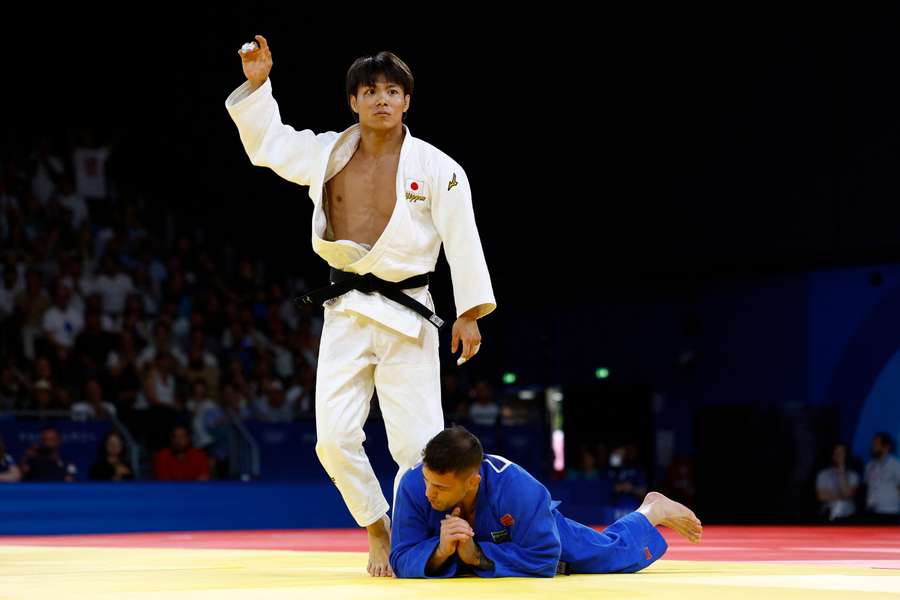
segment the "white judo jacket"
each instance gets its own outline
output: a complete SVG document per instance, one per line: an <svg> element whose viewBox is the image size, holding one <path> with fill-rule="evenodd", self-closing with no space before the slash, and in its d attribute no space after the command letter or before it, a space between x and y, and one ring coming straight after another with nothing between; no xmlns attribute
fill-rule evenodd
<svg viewBox="0 0 900 600"><path fill-rule="evenodd" d="M396 181L397 199L393 213L383 233L370 250L351 240L324 240L327 222L323 207L324 184L341 171L349 162L360 142L360 126L355 124L341 133L331 132L316 134L309 130L298 131L282 123L277 103L273 97L271 79L253 92L249 81L237 88L226 100L226 108L239 129L241 141L253 165L269 167L286 180L309 187L309 194L314 206L312 218L312 247L333 268L357 274L371 273L384 280L395 282L434 270L442 242L450 267L457 316L475 307L480 307L479 316L485 316L497 307L474 215L469 185L465 172L455 161L433 146L411 136L407 127L401 149ZM425 321L420 315L375 293L367 294L354 290L329 303L332 309L361 314L412 338L417 338ZM411 297L434 309L427 287L405 290Z"/></svg>

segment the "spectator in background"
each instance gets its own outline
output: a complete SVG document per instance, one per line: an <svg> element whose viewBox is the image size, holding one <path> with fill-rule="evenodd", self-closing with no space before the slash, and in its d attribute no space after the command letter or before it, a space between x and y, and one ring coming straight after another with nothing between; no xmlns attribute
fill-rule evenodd
<svg viewBox="0 0 900 600"><path fill-rule="evenodd" d="M154 455L153 464L154 479L161 481L207 481L209 477L209 461L207 455L202 450L192 447L189 433L186 427L178 425L172 430L170 447L162 449Z"/></svg>
<svg viewBox="0 0 900 600"><path fill-rule="evenodd" d="M5 443L2 437L0 437L0 483L8 483L19 482L21 479L21 472L12 457L7 453Z"/></svg>
<svg viewBox="0 0 900 600"><path fill-rule="evenodd" d="M597 466L597 460L594 454L589 448L583 447L581 450L578 463L575 468L569 469L566 479L571 481L578 480L591 481L599 479L601 474Z"/></svg>
<svg viewBox="0 0 900 600"><path fill-rule="evenodd" d="M122 439L117 432L110 431L98 448L97 457L90 469L89 476L91 480L100 481L116 481L131 480L135 477L131 469L125 462L123 456L125 448Z"/></svg>
<svg viewBox="0 0 900 600"><path fill-rule="evenodd" d="M52 346L60 356L64 356L74 346L76 337L84 327L84 321L82 313L70 303L71 293L68 288L61 284L56 284L54 292L54 304L44 313L42 321L42 330Z"/></svg>
<svg viewBox="0 0 900 600"><path fill-rule="evenodd" d="M31 157L31 190L33 194L41 203L46 204L65 175L65 164L60 156L54 153L51 139L43 138L37 145L35 151Z"/></svg>
<svg viewBox="0 0 900 600"><path fill-rule="evenodd" d="M39 379L33 385L31 391L31 398L25 408L30 411L36 411L38 418L50 418L46 413L53 410L58 410L59 408L53 401L53 385L46 379Z"/></svg>
<svg viewBox="0 0 900 600"><path fill-rule="evenodd" d="M219 372L218 361L214 355L206 350L206 336L202 330L193 330L190 335L190 344L187 356L187 367L184 373L185 379L192 380L201 379L205 382L210 393L214 395L218 394L219 378Z"/></svg>
<svg viewBox="0 0 900 600"><path fill-rule="evenodd" d="M487 382L483 381L479 381L474 386L471 393L474 400L469 409L469 417L473 424L483 426L492 426L496 424L501 409L493 399L493 390Z"/></svg>
<svg viewBox="0 0 900 600"><path fill-rule="evenodd" d="M196 380L192 387L192 398L188 403L194 415L193 420L194 439L196 446L204 451L210 458L212 471L219 477L225 477L228 473L229 443L230 420L224 408L208 395L206 383L202 380Z"/></svg>
<svg viewBox="0 0 900 600"><path fill-rule="evenodd" d="M128 274L121 271L117 259L109 253L102 258L102 271L93 284L93 291L100 294L103 299L103 306L106 313L111 316L121 315L125 308L126 298L135 291L131 278Z"/></svg>
<svg viewBox="0 0 900 600"><path fill-rule="evenodd" d="M867 464L865 471L865 481L868 486L866 504L868 520L873 523L896 524L900 521L900 461L892 455L893 441L890 435L880 431L874 435L872 442L872 452L873 460Z"/></svg>
<svg viewBox="0 0 900 600"><path fill-rule="evenodd" d="M633 443L616 448L610 455L610 481L613 487L614 499L614 520L635 510L640 504L647 491L647 477L643 469L639 466L637 445Z"/></svg>
<svg viewBox="0 0 900 600"><path fill-rule="evenodd" d="M116 417L116 409L114 405L103 400L103 390L99 382L96 378L92 378L85 384L84 401L73 404L70 413L72 421L101 420L108 420Z"/></svg>
<svg viewBox="0 0 900 600"><path fill-rule="evenodd" d="M70 223L72 230L78 230L88 219L88 207L84 197L76 191L74 183L70 175L64 175L60 180L60 186L56 198L62 207L66 209L70 215Z"/></svg>
<svg viewBox="0 0 900 600"><path fill-rule="evenodd" d="M243 395L238 390L232 383L227 382L223 384L221 394L223 410L227 411L232 417L243 420L247 419L252 417L252 411L249 400Z"/></svg>
<svg viewBox="0 0 900 600"><path fill-rule="evenodd" d="M257 398L255 405L255 417L263 421L287 423L293 421L295 416L294 404L288 402L280 381L270 379L262 381L261 386L262 395Z"/></svg>
<svg viewBox="0 0 900 600"><path fill-rule="evenodd" d="M137 351L132 333L124 332L118 336L116 348L109 353L106 361L107 377L104 388L108 391L107 397L113 401L117 408L117 413L129 420L142 388L142 380L136 363L137 359Z"/></svg>
<svg viewBox="0 0 900 600"><path fill-rule="evenodd" d="M161 353L165 353L171 356L177 363L180 368L187 367L187 358L172 337L169 324L164 319L158 319L153 328L154 336L153 341L138 355L137 362L138 368L144 368L149 364Z"/></svg>
<svg viewBox="0 0 900 600"><path fill-rule="evenodd" d="M27 389L27 381L25 377L11 362L7 360L0 371L0 412L20 409L24 403L24 395Z"/></svg>
<svg viewBox="0 0 900 600"><path fill-rule="evenodd" d="M3 277L2 286L0 286L0 322L6 319L14 314L15 306L15 299L22 291L22 287L19 280L18 274L14 268L6 266L3 271Z"/></svg>
<svg viewBox="0 0 900 600"><path fill-rule="evenodd" d="M75 465L66 463L60 454L60 447L61 443L58 431L54 428L48 427L41 431L41 438L39 443L31 447L26 453L23 459L21 468L23 480L33 482L74 481L76 470Z"/></svg>
<svg viewBox="0 0 900 600"><path fill-rule="evenodd" d="M286 393L286 401L295 407L296 415L303 418L313 417L314 411L315 371L300 359L295 359L294 376L289 383L288 389Z"/></svg>
<svg viewBox="0 0 900 600"><path fill-rule="evenodd" d="M41 276L39 272L30 268L26 275L26 282L25 289L17 296L15 301L17 314L21 324L22 346L21 351L28 360L33 360L35 356L35 341L40 331L44 313L51 305L50 298L43 289Z"/></svg>
<svg viewBox="0 0 900 600"><path fill-rule="evenodd" d="M834 522L845 521L856 513L854 498L860 482L859 474L847 468L847 447L843 444L836 444L832 451L832 465L820 471L816 479L816 491L818 500L822 503L821 513L830 521Z"/></svg>
<svg viewBox="0 0 900 600"><path fill-rule="evenodd" d="M86 315L84 328L75 339L74 354L85 376L98 376L106 364L107 358L113 348L115 341L114 335L102 329L102 314L96 310L89 310Z"/></svg>
<svg viewBox="0 0 900 600"><path fill-rule="evenodd" d="M141 437L145 439L151 449L158 449L165 443L166 433L176 424L178 408L176 394L175 362L171 355L166 352L160 352L145 372L142 390L138 395L135 405L135 410L140 412L141 416L133 419L132 424L138 424Z"/></svg>
<svg viewBox="0 0 900 600"><path fill-rule="evenodd" d="M105 205L108 194L106 171L106 163L109 157L110 151L109 147L98 144L93 131L86 128L79 136L78 143L72 153L72 164L75 176L75 184L77 192L91 203L92 208L98 203ZM101 205L96 208L106 208Z"/></svg>

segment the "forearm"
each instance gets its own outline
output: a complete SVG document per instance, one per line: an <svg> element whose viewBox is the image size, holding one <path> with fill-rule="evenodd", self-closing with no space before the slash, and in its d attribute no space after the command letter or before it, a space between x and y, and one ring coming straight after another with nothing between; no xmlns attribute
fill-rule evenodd
<svg viewBox="0 0 900 600"><path fill-rule="evenodd" d="M482 551L480 547L477 543L472 543L472 550L469 556L464 559L464 562L478 569L488 571L493 570L495 566L494 562L487 557Z"/></svg>
<svg viewBox="0 0 900 600"><path fill-rule="evenodd" d="M425 572L428 575L433 575L437 574L446 562L453 555L441 552L439 547L434 550L426 565Z"/></svg>

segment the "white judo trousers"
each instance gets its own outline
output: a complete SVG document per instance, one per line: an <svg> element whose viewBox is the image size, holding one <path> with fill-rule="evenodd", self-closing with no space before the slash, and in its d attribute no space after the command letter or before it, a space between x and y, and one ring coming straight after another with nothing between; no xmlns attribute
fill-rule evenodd
<svg viewBox="0 0 900 600"><path fill-rule="evenodd" d="M360 526L367 526L379 520L389 507L362 446L365 436L363 428L369 413L373 390L377 389L379 403L387 434L390 453L399 468L394 483L394 496L402 474L421 459L423 449L429 440L442 430L444 425L441 403L438 330L429 324L421 328L418 339L412 339L361 315L333 310L326 306L318 363L316 398L317 455L325 470L337 487L353 517Z"/></svg>

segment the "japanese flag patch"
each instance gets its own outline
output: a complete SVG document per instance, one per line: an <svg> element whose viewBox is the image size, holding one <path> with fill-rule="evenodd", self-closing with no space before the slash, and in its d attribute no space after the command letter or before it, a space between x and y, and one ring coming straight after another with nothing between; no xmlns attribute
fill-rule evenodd
<svg viewBox="0 0 900 600"><path fill-rule="evenodd" d="M423 180L413 179L407 179L405 185L405 195L407 200L411 202L422 202L426 200L425 191L425 183Z"/></svg>

